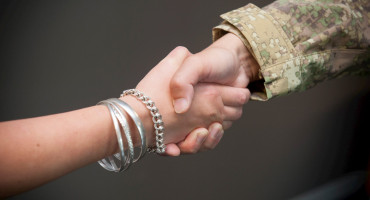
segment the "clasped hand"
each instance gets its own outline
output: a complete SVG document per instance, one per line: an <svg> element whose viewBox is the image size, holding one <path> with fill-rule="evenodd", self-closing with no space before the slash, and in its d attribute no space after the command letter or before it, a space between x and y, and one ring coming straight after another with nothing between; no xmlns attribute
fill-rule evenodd
<svg viewBox="0 0 370 200"><path fill-rule="evenodd" d="M249 59L251 57L246 49L239 39L235 35L228 34L198 54L192 54L184 47L177 47L146 75L137 86L137 89L143 92L152 98L162 115L165 126L165 133L164 140L167 145L166 155L175 156L182 154L191 153L212 149L218 144L223 135L225 129L229 128L232 124L232 122L240 118L242 114L242 106L249 100L250 92L246 87L251 79L255 76L256 72L252 66L257 64ZM150 145L154 144L154 135L147 135ZM149 133L153 133L153 129L149 128Z"/></svg>

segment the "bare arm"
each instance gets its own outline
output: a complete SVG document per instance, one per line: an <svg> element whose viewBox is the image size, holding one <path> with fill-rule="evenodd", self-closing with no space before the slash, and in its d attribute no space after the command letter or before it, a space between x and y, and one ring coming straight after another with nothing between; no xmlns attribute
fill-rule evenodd
<svg viewBox="0 0 370 200"><path fill-rule="evenodd" d="M18 193L38 186L50 181L79 168L103 158L116 152L117 148L117 141L114 131L111 117L107 108L103 106L93 106L87 108L60 114L46 116L28 119L18 120L0 123L0 156L1 160L0 171L0 196L6 196ZM150 119L145 119L150 116L142 112L139 114L145 125L146 130L151 130ZM143 111L136 102L131 100L131 105L135 106L137 111ZM152 134L148 134L146 138L152 138ZM137 144L137 139L133 141Z"/></svg>
<svg viewBox="0 0 370 200"><path fill-rule="evenodd" d="M103 106L93 106L84 109L58 114L41 117L5 122L0 122L0 198L8 196L34 188L79 168L113 154L117 151L117 139L115 134L111 117L107 108ZM166 130L164 137L165 144L181 142L193 130L200 127L206 128L215 121L220 123L224 120L234 120L240 117L241 110L229 110L224 105L223 100L227 99L234 104L244 104L249 94L246 89L222 89L224 86L200 85L196 87L193 103L189 110L186 114L176 114L172 105L169 84L171 78L184 59L190 54L185 48L181 47L174 50L145 76L136 88L152 98L162 115ZM146 132L147 144L151 146L154 142L153 123L148 110L143 104L133 97L128 96L121 99L130 105L138 114L144 125ZM138 132L132 128L134 145L139 146ZM135 127L133 122L126 116L131 126Z"/></svg>

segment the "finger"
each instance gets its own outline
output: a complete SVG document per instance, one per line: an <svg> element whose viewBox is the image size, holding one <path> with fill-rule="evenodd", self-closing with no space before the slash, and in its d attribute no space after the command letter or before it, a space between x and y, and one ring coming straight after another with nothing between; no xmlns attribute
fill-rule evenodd
<svg viewBox="0 0 370 200"><path fill-rule="evenodd" d="M229 129L232 125L233 122L231 121L223 121L222 126L224 130L225 130Z"/></svg>
<svg viewBox="0 0 370 200"><path fill-rule="evenodd" d="M224 120L229 121L234 121L239 119L242 115L243 111L243 107L236 107L224 106L223 112L224 114Z"/></svg>
<svg viewBox="0 0 370 200"><path fill-rule="evenodd" d="M222 98L222 100L225 106L240 107L242 106L249 101L250 97L250 93L249 89L245 88L240 88L227 86L221 85L216 85L218 91L219 91Z"/></svg>
<svg viewBox="0 0 370 200"><path fill-rule="evenodd" d="M193 98L194 92L194 88L193 86L197 84L206 74L204 72L204 66L201 59L197 56L189 56L184 62L178 70L177 70L170 83L170 89L173 100L174 108L176 113L182 113L186 112L189 108Z"/></svg>
<svg viewBox="0 0 370 200"><path fill-rule="evenodd" d="M189 133L188 135L185 139L185 140L177 144L182 154L192 154L197 153L208 135L208 130L204 128L198 128Z"/></svg>
<svg viewBox="0 0 370 200"><path fill-rule="evenodd" d="M171 144L166 144L166 148L164 153L162 154L159 155L168 156L179 156L180 154L180 150L178 146L176 144L170 143Z"/></svg>
<svg viewBox="0 0 370 200"><path fill-rule="evenodd" d="M224 133L224 132L223 128L221 124L217 122L215 122L209 126L209 134L205 141L200 149L202 151L210 150L215 148L221 139Z"/></svg>

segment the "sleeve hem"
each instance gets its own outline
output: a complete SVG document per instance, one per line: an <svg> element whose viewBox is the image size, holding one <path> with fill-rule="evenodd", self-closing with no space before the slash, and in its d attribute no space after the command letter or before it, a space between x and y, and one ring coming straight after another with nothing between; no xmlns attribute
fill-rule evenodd
<svg viewBox="0 0 370 200"><path fill-rule="evenodd" d="M279 24L271 15L252 4L249 4L243 7L221 15L221 16L225 21L220 25L213 29L213 39L216 40L228 31L238 36L252 54L260 66L262 75L265 81L260 83L256 90L251 89L252 96L251 99L254 100L266 101L276 95L275 91L273 92L269 86L270 82L265 78L270 79L267 73L268 69L278 63L282 63L299 55L298 54L287 36ZM286 91L277 92L277 96L281 93L285 93Z"/></svg>

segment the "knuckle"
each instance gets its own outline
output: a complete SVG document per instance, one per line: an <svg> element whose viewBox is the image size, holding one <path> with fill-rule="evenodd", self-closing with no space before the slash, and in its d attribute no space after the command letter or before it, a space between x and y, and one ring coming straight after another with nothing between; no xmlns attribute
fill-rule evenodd
<svg viewBox="0 0 370 200"><path fill-rule="evenodd" d="M165 64L169 66L171 66L175 65L176 61L175 57L174 56L170 56L165 59Z"/></svg>
<svg viewBox="0 0 370 200"><path fill-rule="evenodd" d="M237 119L238 119L242 117L243 111L241 107L239 110L238 108L235 114L236 118Z"/></svg>
<svg viewBox="0 0 370 200"><path fill-rule="evenodd" d="M207 115L209 120L212 121L216 122L221 120L223 117L222 113L216 110L217 109L213 109L207 112L209 113Z"/></svg>
<svg viewBox="0 0 370 200"><path fill-rule="evenodd" d="M248 102L251 96L251 93L249 89L247 89L246 92L246 98L245 103Z"/></svg>
<svg viewBox="0 0 370 200"><path fill-rule="evenodd" d="M244 104L249 100L250 96L250 91L248 89L244 89L246 90L242 90L244 91L239 93L239 97L238 97L240 105L243 105Z"/></svg>
<svg viewBox="0 0 370 200"><path fill-rule="evenodd" d="M187 143L185 147L184 145L181 149L182 153L190 154L194 154L198 152L198 149L195 143Z"/></svg>
<svg viewBox="0 0 370 200"><path fill-rule="evenodd" d="M189 148L186 150L186 153L190 154L194 154L197 153L198 149L197 149L193 147Z"/></svg>
<svg viewBox="0 0 370 200"><path fill-rule="evenodd" d="M177 46L175 49L175 51L178 51L182 53L188 53L189 51L186 47L182 46Z"/></svg>
<svg viewBox="0 0 370 200"><path fill-rule="evenodd" d="M217 117L218 117L216 113L209 113L208 115L208 119L211 121L216 121Z"/></svg>
<svg viewBox="0 0 370 200"><path fill-rule="evenodd" d="M204 149L209 150L213 150L216 146L218 144L214 144L213 140L211 145L210 143L204 146Z"/></svg>
<svg viewBox="0 0 370 200"><path fill-rule="evenodd" d="M232 121L224 121L222 124L224 130L226 130L232 126Z"/></svg>
<svg viewBox="0 0 370 200"><path fill-rule="evenodd" d="M240 95L239 93L239 104L242 105L246 102L247 98L246 94L245 93L241 93Z"/></svg>
<svg viewBox="0 0 370 200"><path fill-rule="evenodd" d="M176 91L182 88L183 86L183 82L180 78L176 77L173 77L170 82L170 88L174 91Z"/></svg>
<svg viewBox="0 0 370 200"><path fill-rule="evenodd" d="M220 94L218 90L215 87L207 86L205 87L204 87L202 92L208 97L213 99L218 97L219 95L220 97Z"/></svg>

